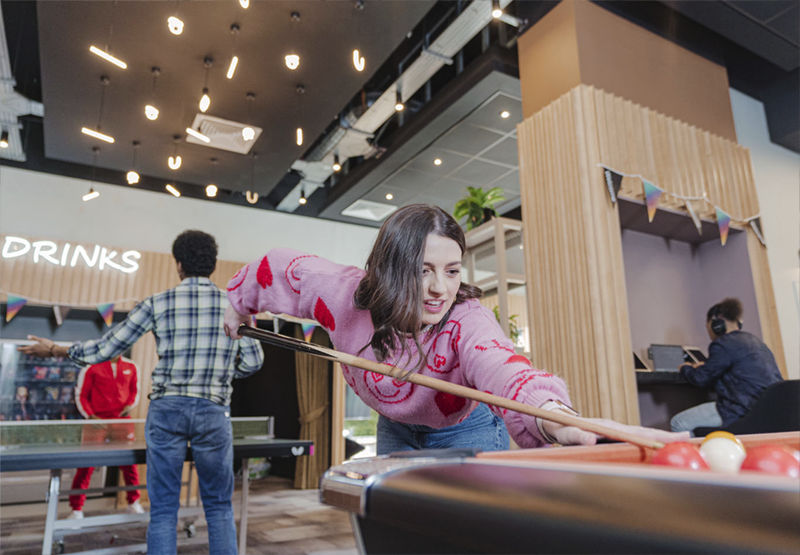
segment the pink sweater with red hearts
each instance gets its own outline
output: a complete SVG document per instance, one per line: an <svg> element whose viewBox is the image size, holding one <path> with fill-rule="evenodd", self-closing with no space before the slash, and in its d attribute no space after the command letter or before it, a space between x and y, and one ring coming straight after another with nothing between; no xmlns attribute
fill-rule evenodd
<svg viewBox="0 0 800 555"><path fill-rule="evenodd" d="M365 272L357 267L339 265L318 257L286 249L273 249L265 256L242 268L228 283L228 297L233 307L241 314L252 314L265 311L313 319L326 329L336 349L372 360L376 359L371 348L361 349L370 342L374 329L369 311L355 309L353 295ZM511 342L503 333L493 313L474 299L453 306L441 332L424 335L420 339L428 361L419 373L539 407L549 399L557 399L569 404L567 389L562 380L545 371L534 369L526 358L515 353ZM346 381L366 404L390 419L409 424L419 424L437 428L451 426L464 420L475 407L475 402L357 368L342 366ZM536 447L544 443L534 418L511 411L490 407L493 412L503 418L512 437L521 447ZM391 356L384 362L406 368L415 366L415 361ZM409 339L410 353L418 353L413 340Z"/></svg>

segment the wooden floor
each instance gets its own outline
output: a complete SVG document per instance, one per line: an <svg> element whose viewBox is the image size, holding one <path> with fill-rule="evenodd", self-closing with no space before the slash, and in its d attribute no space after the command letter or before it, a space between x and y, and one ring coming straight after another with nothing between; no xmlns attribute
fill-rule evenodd
<svg viewBox="0 0 800 555"><path fill-rule="evenodd" d="M291 490L291 483L284 478L269 477L251 482L249 497L247 554L291 555L357 555L348 513L320 504L318 490ZM0 508L0 554L5 555L24 555L41 553L44 524L44 504L5 507ZM100 532L87 533L65 536L64 541L64 553L137 544L145 541L146 526L129 526L108 527ZM195 523L196 535L190 539L183 533L179 534L179 554L208 554L205 521L200 517ZM114 512L112 499L88 500L84 511L87 517ZM238 483L234 497L234 506L237 510L237 532L240 494ZM58 515L63 518L70 512L66 502L62 502Z"/></svg>

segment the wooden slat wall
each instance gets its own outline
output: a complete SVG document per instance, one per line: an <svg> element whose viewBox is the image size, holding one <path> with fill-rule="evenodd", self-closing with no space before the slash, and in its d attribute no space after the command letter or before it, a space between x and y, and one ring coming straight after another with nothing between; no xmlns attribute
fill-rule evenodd
<svg viewBox="0 0 800 555"><path fill-rule="evenodd" d="M619 223L616 208L609 200L599 162L628 174L639 174L665 190L685 196L704 196L727 211L735 221L759 214L748 150L737 144L586 85L579 85L517 126L520 172L532 355L534 364L560 375L569 384L573 401L583 413L638 424L638 411ZM764 337L785 370L766 253L757 240L747 241ZM643 200L640 180L625 178L619 196ZM714 218L714 207L699 200L692 205L701 217ZM659 205L684 210L683 201L665 193Z"/></svg>
<svg viewBox="0 0 800 555"><path fill-rule="evenodd" d="M99 270L79 263L74 267L57 266L46 262L34 263L30 256L0 260L0 298L5 299L8 292L30 299L29 303L90 308L102 303L115 302L115 310L123 311L130 310L138 302L155 293L175 286L180 282L172 254L142 252L138 271L128 274L112 269ZM145 394L150 391L151 374L157 360L154 337L149 332L132 347L132 358L139 371L141 396L139 405L131 412L133 417L144 418L147 412L148 402ZM224 290L228 281L241 267L243 263L220 260L210 279ZM24 237L33 243L38 238ZM84 243L85 248L89 249L94 247ZM77 244L72 242L73 250ZM58 243L60 252L62 243ZM121 252L126 249L115 249Z"/></svg>

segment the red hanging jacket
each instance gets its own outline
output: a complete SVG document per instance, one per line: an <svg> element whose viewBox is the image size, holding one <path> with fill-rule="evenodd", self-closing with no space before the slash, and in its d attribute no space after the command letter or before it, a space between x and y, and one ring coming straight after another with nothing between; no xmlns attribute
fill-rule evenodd
<svg viewBox="0 0 800 555"><path fill-rule="evenodd" d="M100 418L118 418L125 407L134 406L138 403L138 374L137 369L133 362L127 359L121 358L116 362L108 361L86 367L81 370L75 390L75 400L78 409L85 418L96 416Z"/></svg>

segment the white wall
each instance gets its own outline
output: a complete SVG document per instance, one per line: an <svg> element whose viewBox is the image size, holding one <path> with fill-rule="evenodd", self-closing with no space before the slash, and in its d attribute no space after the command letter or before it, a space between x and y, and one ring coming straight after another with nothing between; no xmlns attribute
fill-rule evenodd
<svg viewBox="0 0 800 555"><path fill-rule="evenodd" d="M33 237L99 243L109 246L155 252L169 253L173 239L184 229L200 229L214 235L219 246L219 259L249 262L259 257L269 248L283 246L322 256L336 262L363 267L377 233L374 228L189 198L175 198L167 194L138 190L133 187L92 183L83 180L0 166L0 233ZM91 186L101 193L100 198L84 203L80 198Z"/></svg>
<svg viewBox="0 0 800 555"><path fill-rule="evenodd" d="M760 209L762 226L767 246L768 259L772 278L789 377L795 379L800 378L800 265L798 258L800 251L800 155L770 142L763 105L764 104L731 88L731 99L738 142L750 150Z"/></svg>

